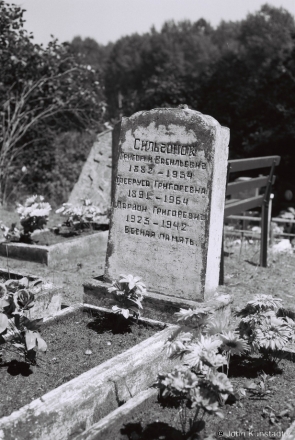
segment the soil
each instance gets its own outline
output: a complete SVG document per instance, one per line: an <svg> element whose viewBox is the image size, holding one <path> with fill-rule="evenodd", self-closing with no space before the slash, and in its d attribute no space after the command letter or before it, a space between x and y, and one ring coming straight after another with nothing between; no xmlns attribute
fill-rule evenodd
<svg viewBox="0 0 295 440"><path fill-rule="evenodd" d="M268 267L264 268L259 266L260 246L260 240L255 240L251 243L247 241L240 243L234 240L226 239L225 244L225 284L217 289L219 293L231 294L233 301L233 309L242 307L257 294L270 294L281 299L284 306L293 309L295 305L295 254L280 253L275 255L270 248L268 255ZM262 398L248 393L249 398L224 407L225 419L221 420L216 418L207 423L208 433L220 430L230 430L237 431L239 427L244 430L255 423L255 430L262 433L268 428L278 432L291 424L292 411L281 418L277 417L276 425L272 425L267 415L263 418L263 408L270 411L267 406L273 408L275 415L288 408L288 404L295 404L295 381L293 389L294 369L294 364L284 359L282 366L284 371L282 375L276 374L271 377L270 385L272 388L272 393ZM104 273L106 249L98 249L97 255L88 257L71 264L61 265L57 270L53 270L44 265L0 257L0 268L18 271L26 275L30 274L42 277L49 281L62 286L61 291L64 304L70 305L76 302L82 302L83 294L83 283ZM155 432L160 433L161 423L170 424L174 430L179 430L177 411L168 408L162 409L156 401L142 420L146 430L153 423L157 423ZM143 301L143 316L168 322L175 322L175 317L164 314L160 311L149 312L145 310ZM237 384L246 380L245 372L240 370L241 376L233 378ZM151 440L159 437L154 437L147 431L145 438ZM170 433L166 439L173 440L174 433ZM89 362L85 354L81 355L85 362ZM256 409L251 412L251 420L249 415L252 407ZM134 435L133 440L141 438ZM147 286L149 280L143 280ZM25 379L31 380L32 375ZM35 393L37 387L33 387ZM124 440L129 437L125 435ZM35 397L34 392L31 398Z"/></svg>
<svg viewBox="0 0 295 440"><path fill-rule="evenodd" d="M280 370L269 365L260 365L257 358L248 363L245 358L235 357L229 376L234 385L234 389L245 386L246 381L258 383L260 374L262 370L269 375L268 380L267 394L260 394L256 391L247 391L247 397L237 401L231 395L222 409L224 419L211 415L204 415L205 427L199 440L211 435L213 439L229 439L234 437L243 438L281 438L282 434L291 424L295 419L295 399L294 364L289 360L284 360L279 364ZM149 403L148 408L133 414L129 421L121 428L121 435L115 440L157 440L183 440L188 438L182 435L178 412L179 408L174 399L160 399L156 397ZM195 410L188 409L188 418L194 416Z"/></svg>
<svg viewBox="0 0 295 440"><path fill-rule="evenodd" d="M74 315L70 316L63 320L57 321L46 327L41 332L42 338L46 341L48 348L47 353L37 353L37 366L31 366L24 362L12 349L9 351L4 348L4 352L0 366L0 385L1 389L0 402L0 417L6 416L25 405L92 368L130 348L153 335L158 330L143 323L132 323L128 326L128 321L118 315L103 315L89 311L85 312L79 311ZM91 350L91 354L85 354L85 350Z"/></svg>

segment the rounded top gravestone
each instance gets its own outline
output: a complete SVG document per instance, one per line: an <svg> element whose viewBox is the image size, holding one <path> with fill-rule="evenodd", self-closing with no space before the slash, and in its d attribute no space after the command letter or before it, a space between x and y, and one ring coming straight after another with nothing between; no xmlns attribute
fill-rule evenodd
<svg viewBox="0 0 295 440"><path fill-rule="evenodd" d="M115 279L121 274L131 274L141 276L150 291L166 295L197 301L202 301L211 297L218 284L224 209L229 135L229 129L222 127L214 118L186 108L165 108L139 112L122 120L119 146L120 150L116 173L115 188L105 271L105 278Z"/></svg>

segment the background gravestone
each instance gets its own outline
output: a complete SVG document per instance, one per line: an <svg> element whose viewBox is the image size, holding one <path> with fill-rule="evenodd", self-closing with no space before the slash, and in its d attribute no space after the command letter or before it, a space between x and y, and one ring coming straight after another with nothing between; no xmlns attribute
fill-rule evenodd
<svg viewBox="0 0 295 440"><path fill-rule="evenodd" d="M120 146L106 263L105 278L116 279L121 274L131 274L141 276L149 291L189 300L202 301L210 298L218 285L224 211L225 191L229 135L229 129L223 127L213 118L189 109L156 109L149 111L138 112L129 118L122 118L120 138Z"/></svg>
<svg viewBox="0 0 295 440"><path fill-rule="evenodd" d="M121 120L114 125L114 127L112 133L112 169L111 190L111 200L114 200L115 189L116 185L116 174L117 166L119 158L119 144L121 125Z"/></svg>
<svg viewBox="0 0 295 440"><path fill-rule="evenodd" d="M112 171L112 135L113 129L109 129L98 135L96 140L92 147L88 157L82 169L80 176L71 193L68 202L80 206L82 198L88 198L92 200L94 204L101 207L102 211L108 210L111 206L111 193Z"/></svg>

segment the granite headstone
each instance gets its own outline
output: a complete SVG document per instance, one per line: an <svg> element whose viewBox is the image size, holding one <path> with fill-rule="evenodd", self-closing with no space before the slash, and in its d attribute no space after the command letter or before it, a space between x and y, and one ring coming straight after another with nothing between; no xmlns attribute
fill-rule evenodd
<svg viewBox="0 0 295 440"><path fill-rule="evenodd" d="M130 274L141 276L149 291L164 295L196 301L210 300L218 285L224 210L229 134L229 129L221 126L214 118L189 109L175 108L163 108L139 112L128 118L122 118L115 186L105 271L105 279L117 279L120 274Z"/></svg>

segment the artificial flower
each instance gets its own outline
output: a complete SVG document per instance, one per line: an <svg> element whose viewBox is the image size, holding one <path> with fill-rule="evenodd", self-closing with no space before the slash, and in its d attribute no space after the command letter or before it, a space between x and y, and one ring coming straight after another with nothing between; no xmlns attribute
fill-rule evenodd
<svg viewBox="0 0 295 440"><path fill-rule="evenodd" d="M238 355L240 356L242 354L246 351L248 347L246 341L238 337L238 333L236 332L229 331L229 332L218 335L222 342L221 349L221 350L226 352L231 355Z"/></svg>
<svg viewBox="0 0 295 440"><path fill-rule="evenodd" d="M146 292L146 288L145 284L141 281L141 277L130 275L132 274L125 275L121 274L120 277L119 283L127 283L130 290L134 289L135 286L141 293L142 293Z"/></svg>
<svg viewBox="0 0 295 440"><path fill-rule="evenodd" d="M280 307L282 300L278 298L274 298L272 295L260 294L259 295L255 295L253 300L249 301L247 304L254 307L256 310L261 311L272 310L276 310Z"/></svg>
<svg viewBox="0 0 295 440"><path fill-rule="evenodd" d="M253 333L253 341L252 345L256 348L262 348L274 350L278 350L282 349L292 335L292 330L286 323L283 319L274 317L272 317L265 321L264 324L256 328Z"/></svg>

